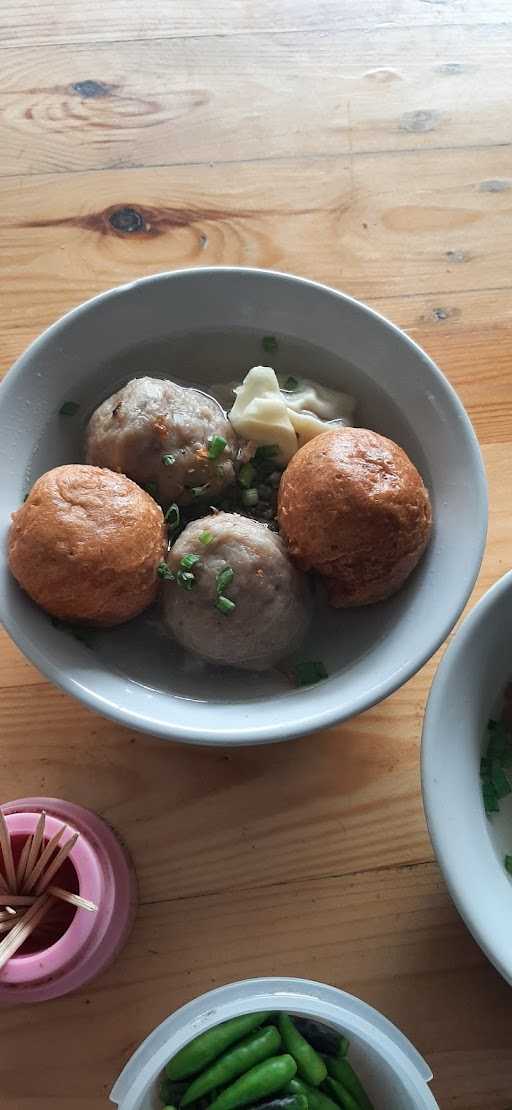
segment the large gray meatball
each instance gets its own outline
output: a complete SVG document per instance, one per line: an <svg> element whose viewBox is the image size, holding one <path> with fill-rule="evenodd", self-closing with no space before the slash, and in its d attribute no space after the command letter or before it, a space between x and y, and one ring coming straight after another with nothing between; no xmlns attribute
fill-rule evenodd
<svg viewBox="0 0 512 1110"><path fill-rule="evenodd" d="M178 580L163 582L163 605L165 623L183 647L210 662L258 671L266 670L300 646L308 625L310 614L309 585L304 575L292 565L281 538L265 525L237 514L219 513L189 523L169 553L168 566ZM188 555L199 556L199 563L186 559Z"/></svg>
<svg viewBox="0 0 512 1110"><path fill-rule="evenodd" d="M217 498L234 479L234 464L238 441L220 405L211 398L194 389L180 386L168 380L144 377L134 379L98 407L89 420L86 438L86 462L125 474L151 492L164 505L174 502L184 506L201 497L210 500ZM227 444L214 459L208 456L223 446L213 437L221 437Z"/></svg>

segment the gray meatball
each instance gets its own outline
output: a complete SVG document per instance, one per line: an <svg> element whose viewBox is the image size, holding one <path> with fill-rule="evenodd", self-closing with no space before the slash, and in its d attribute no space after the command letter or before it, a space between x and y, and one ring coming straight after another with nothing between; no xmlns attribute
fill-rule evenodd
<svg viewBox="0 0 512 1110"><path fill-rule="evenodd" d="M185 505L202 496L210 501L218 497L233 481L238 441L220 405L211 398L194 389L180 386L168 380L144 377L134 379L98 407L89 420L86 436L86 462L123 473L150 491L164 506L173 502ZM209 457L209 446L215 436L222 437L227 444L214 460ZM214 447L222 447L218 440Z"/></svg>
<svg viewBox="0 0 512 1110"><path fill-rule="evenodd" d="M263 672L301 645L309 622L311 607L309 583L304 575L294 567L279 536L265 525L237 514L218 513L190 523L179 537L169 554L168 565L179 580L163 582L163 607L165 624L183 647L210 662ZM186 555L198 555L200 561L188 568L181 562ZM222 595L228 604L218 600L219 582L223 582ZM194 579L183 577L183 573L194 575Z"/></svg>

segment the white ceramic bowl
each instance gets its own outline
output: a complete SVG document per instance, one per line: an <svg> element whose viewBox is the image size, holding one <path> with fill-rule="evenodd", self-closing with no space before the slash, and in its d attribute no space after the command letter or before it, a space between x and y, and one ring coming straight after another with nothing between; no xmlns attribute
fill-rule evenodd
<svg viewBox="0 0 512 1110"><path fill-rule="evenodd" d="M159 1078L167 1062L185 1044L210 1027L238 1015L256 1011L285 1011L319 1020L347 1036L350 1041L349 1057L377 1110L436 1110L437 1104L428 1086L432 1078L432 1071L406 1037L380 1013L357 998L333 987L307 980L291 978L260 978L230 984L210 992L182 1007L155 1029L134 1053L113 1087L109 1098L123 1110L162 1110L156 1091Z"/></svg>
<svg viewBox="0 0 512 1110"><path fill-rule="evenodd" d="M438 669L432 686L424 722L422 744L422 781L424 805L434 850L452 896L469 929L488 957L507 980L512 984L512 940L510 926L512 907L512 881L504 867L504 854L512 854L512 807L510 798L501 803L500 814L489 820L484 811L479 773L480 758L485 746L486 723L498 708L499 696L512 674L512 572L509 572L486 593L456 633Z"/></svg>
<svg viewBox="0 0 512 1110"><path fill-rule="evenodd" d="M263 359L262 336L276 335L280 350L272 357L277 369L309 376L353 394L358 400L358 422L396 439L416 462L432 494L435 526L427 554L405 587L390 602L356 611L318 610L303 656L324 661L330 679L309 689L292 690L275 671L257 679L242 672L208 670L188 659L171 668L165 641L147 627L147 617L112 633L102 633L93 652L51 623L16 586L3 563L0 580L0 616L20 648L49 678L93 708L122 723L167 738L214 744L246 744L285 739L336 723L362 711L391 693L422 666L448 634L467 600L479 569L485 540L487 513L485 479L477 440L459 399L433 362L398 329L361 304L324 286L273 272L222 268L162 274L115 289L75 309L45 332L16 363L0 390L0 536L4 547L11 515L36 477L52 466L81 459L84 424L91 410L119 384L137 373L151 372L191 382L232 379ZM81 402L75 417L57 415L65 400Z"/></svg>

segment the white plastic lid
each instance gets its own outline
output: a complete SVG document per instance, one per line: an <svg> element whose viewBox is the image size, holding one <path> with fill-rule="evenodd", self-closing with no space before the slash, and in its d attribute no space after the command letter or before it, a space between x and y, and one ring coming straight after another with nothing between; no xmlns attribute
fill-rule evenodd
<svg viewBox="0 0 512 1110"><path fill-rule="evenodd" d="M349 1058L378 1110L440 1110L427 1084L432 1080L432 1072L415 1048L399 1030L381 1014L359 999L336 988L311 981L291 978L260 978L233 983L209 992L184 1006L168 1017L149 1035L132 1056L114 1085L109 1098L122 1110L154 1110L159 1104L155 1094L159 1078L167 1062L190 1040L212 1026L238 1015L259 1010L282 1010L314 1018L347 1035L351 1043Z"/></svg>

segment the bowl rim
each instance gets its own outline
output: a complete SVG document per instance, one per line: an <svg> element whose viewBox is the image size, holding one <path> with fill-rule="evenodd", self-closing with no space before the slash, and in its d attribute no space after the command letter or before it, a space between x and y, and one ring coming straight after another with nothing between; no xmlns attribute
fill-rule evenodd
<svg viewBox="0 0 512 1110"><path fill-rule="evenodd" d="M290 724L285 720L270 724L244 723L231 728L220 723L211 727L172 722L168 719L148 720L134 709L114 703L61 669L11 616L4 606L0 616L7 631L19 648L51 682L87 706L119 724L162 738L186 743L225 746L248 745L284 741L340 724L379 703L399 688L423 667L445 640L463 610L472 591L480 568L486 543L488 510L487 483L478 440L468 415L456 391L430 356L400 328L374 309L346 293L314 280L276 270L234 266L184 268L150 274L108 289L79 304L61 316L33 340L14 363L4 378L0 400L14 393L28 363L40 349L69 323L93 311L97 305L143 287L175 281L215 280L216 275L245 276L257 281L279 281L325 293L334 302L341 302L395 336L405 347L426 365L453 408L460 436L467 441L468 451L474 460L473 486L474 514L477 525L471 563L459 589L437 630L407 661L355 698L350 707L340 711L334 689L328 708L313 710L310 705L316 687L308 688L303 712ZM240 701L241 716L248 702ZM170 694L169 705L176 699Z"/></svg>
<svg viewBox="0 0 512 1110"><path fill-rule="evenodd" d="M415 1105L426 1110L439 1110L429 1085L433 1078L432 1069L409 1038L381 1012L362 999L336 986L300 977L284 976L261 976L231 981L200 994L180 1005L150 1031L134 1051L114 1083L109 1095L110 1100L119 1106L119 1110L134 1110L155 1082L167 1060L199 1034L233 1017L260 1010L288 1011L312 1017L352 1036L356 1034L381 1057L386 1058L395 1075L415 1098Z"/></svg>
<svg viewBox="0 0 512 1110"><path fill-rule="evenodd" d="M467 646L476 638L494 610L500 605L503 596L512 589L512 569L487 590L457 630L438 667L431 686L423 722L421 746L421 780L424 809L429 833L436 858L451 896L468 929L489 960L508 983L512 984L512 961L497 951L496 940L490 936L490 929L485 926L486 918L481 912L481 893L468 879L466 871L459 866L453 843L453 827L438 821L439 801L434 795L437 771L437 757L435 740L447 690L451 685L452 679L464 658ZM461 819L455 808L451 814L453 823Z"/></svg>

